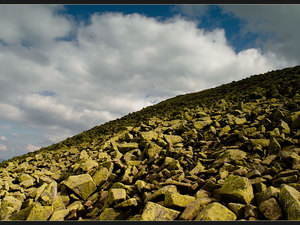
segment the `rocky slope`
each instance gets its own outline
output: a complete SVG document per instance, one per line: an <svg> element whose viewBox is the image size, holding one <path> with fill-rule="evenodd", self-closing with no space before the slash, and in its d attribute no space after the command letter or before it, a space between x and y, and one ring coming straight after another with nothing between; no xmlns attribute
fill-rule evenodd
<svg viewBox="0 0 300 225"><path fill-rule="evenodd" d="M176 97L107 123L48 147L35 152L13 158L0 164L0 220L7 220L300 220L300 155L300 66L255 76L203 91Z"/></svg>

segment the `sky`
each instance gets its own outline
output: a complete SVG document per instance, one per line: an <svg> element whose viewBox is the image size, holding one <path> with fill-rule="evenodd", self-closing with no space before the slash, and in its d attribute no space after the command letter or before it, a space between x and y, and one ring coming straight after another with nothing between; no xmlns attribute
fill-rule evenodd
<svg viewBox="0 0 300 225"><path fill-rule="evenodd" d="M296 25L300 23L300 5L171 5L0 5L0 159L6 159L45 147L109 121L123 116L177 95L199 91L269 71L299 65L300 58L299 31Z"/></svg>

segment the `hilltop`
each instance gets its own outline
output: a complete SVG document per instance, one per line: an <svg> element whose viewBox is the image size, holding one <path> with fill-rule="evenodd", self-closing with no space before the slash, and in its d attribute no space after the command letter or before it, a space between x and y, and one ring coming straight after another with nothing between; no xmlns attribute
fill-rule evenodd
<svg viewBox="0 0 300 225"><path fill-rule="evenodd" d="M300 158L299 154L300 150L300 66L252 76L245 79L198 92L177 96L93 128L58 143L24 155L15 157L0 164L0 220L268 220L300 220Z"/></svg>

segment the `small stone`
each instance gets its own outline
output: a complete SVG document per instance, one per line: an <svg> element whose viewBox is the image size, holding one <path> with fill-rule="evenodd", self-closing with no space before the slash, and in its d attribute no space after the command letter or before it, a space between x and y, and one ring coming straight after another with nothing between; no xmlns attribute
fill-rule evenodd
<svg viewBox="0 0 300 225"><path fill-rule="evenodd" d="M259 204L264 201L270 199L272 197L277 198L280 191L279 189L272 186L269 186L269 187L262 191L262 192L255 194L255 198L258 203Z"/></svg>
<svg viewBox="0 0 300 225"><path fill-rule="evenodd" d="M197 214L196 220L200 220L219 221L227 221L236 220L236 215L230 210L228 208L217 202L213 202L203 208L198 215Z"/></svg>
<svg viewBox="0 0 300 225"><path fill-rule="evenodd" d="M271 198L265 201L260 204L259 205L259 209L260 211L267 219L272 220L276 220L282 217L282 212L280 206L276 200L275 198Z"/></svg>
<svg viewBox="0 0 300 225"><path fill-rule="evenodd" d="M148 201L146 205L143 210L141 217L141 221L159 221L174 220L179 216L180 212L172 209L167 208L155 203Z"/></svg>

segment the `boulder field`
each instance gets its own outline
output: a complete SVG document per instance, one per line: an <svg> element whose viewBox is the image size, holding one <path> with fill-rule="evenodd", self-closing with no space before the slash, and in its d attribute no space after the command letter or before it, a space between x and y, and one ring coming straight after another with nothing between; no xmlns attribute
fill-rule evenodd
<svg viewBox="0 0 300 225"><path fill-rule="evenodd" d="M0 220L49 220L53 221L66 220L121 220L144 221L181 220L300 220L300 142L300 66L255 76L215 88L191 94L176 97L90 130L49 147L4 161L0 165Z"/></svg>

